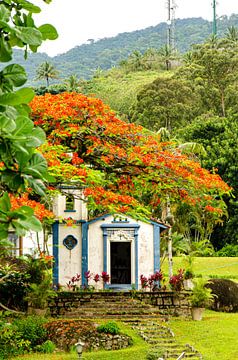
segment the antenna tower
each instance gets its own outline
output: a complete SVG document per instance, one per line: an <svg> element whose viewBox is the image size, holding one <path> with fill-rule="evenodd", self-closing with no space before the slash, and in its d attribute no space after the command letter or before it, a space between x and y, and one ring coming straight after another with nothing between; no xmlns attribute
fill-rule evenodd
<svg viewBox="0 0 238 360"><path fill-rule="evenodd" d="M213 10L213 35L216 36L217 32L217 14L216 12L217 0L213 0L212 4Z"/></svg>
<svg viewBox="0 0 238 360"><path fill-rule="evenodd" d="M175 2L175 0L166 0L166 4L168 16L167 21L168 28L167 29L167 46L174 51L175 49L175 11L177 6Z"/></svg>

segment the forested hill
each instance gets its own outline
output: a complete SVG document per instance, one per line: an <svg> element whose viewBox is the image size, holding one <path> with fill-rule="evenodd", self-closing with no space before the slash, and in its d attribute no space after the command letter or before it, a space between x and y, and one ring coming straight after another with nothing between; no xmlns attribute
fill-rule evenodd
<svg viewBox="0 0 238 360"><path fill-rule="evenodd" d="M16 50L15 61L24 65L29 75L29 79L32 84L36 73L36 69L40 63L47 60L54 64L59 71L60 69L61 78L66 78L70 75L75 74L80 78L89 78L97 68L108 69L118 64L123 59L127 58L129 54L135 50L142 52L149 48L159 48L165 44L166 40L166 23L164 22L154 26L145 29L126 33L122 33L114 37L106 38L76 47L63 54L51 58L48 55L40 53L30 55L27 61L24 61L22 50ZM203 42L211 33L212 23L201 18L189 18L187 19L180 19L176 20L176 46L180 52L186 52L192 44ZM238 26L238 15L233 14L231 17L223 16L218 21L218 36L224 35L229 26Z"/></svg>

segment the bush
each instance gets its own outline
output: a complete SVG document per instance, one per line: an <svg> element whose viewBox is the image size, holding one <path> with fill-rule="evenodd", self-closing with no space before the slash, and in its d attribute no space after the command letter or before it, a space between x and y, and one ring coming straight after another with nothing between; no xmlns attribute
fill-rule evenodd
<svg viewBox="0 0 238 360"><path fill-rule="evenodd" d="M100 333L104 333L116 335L120 333L120 330L118 326L115 322L110 321L97 327L97 331Z"/></svg>
<svg viewBox="0 0 238 360"><path fill-rule="evenodd" d="M30 341L26 340L23 339L22 336L17 327L11 324L2 322L0 324L0 360L4 360L14 356L21 355L25 353L30 351L31 347L30 346Z"/></svg>
<svg viewBox="0 0 238 360"><path fill-rule="evenodd" d="M21 335L21 338L25 341L29 341L30 345L33 350L37 345L41 345L42 344L47 340L47 331L44 326L44 325L47 321L44 317L34 316L30 316L23 319L18 319L13 322L13 324L17 329Z"/></svg>
<svg viewBox="0 0 238 360"><path fill-rule="evenodd" d="M212 309L217 311L234 312L238 311L238 284L230 280L226 279L210 279L207 285L215 296L214 301L211 307Z"/></svg>
<svg viewBox="0 0 238 360"><path fill-rule="evenodd" d="M217 252L216 251L216 256L221 257L238 257L238 245L235 245L229 244L225 246Z"/></svg>
<svg viewBox="0 0 238 360"><path fill-rule="evenodd" d="M47 331L48 339L55 343L58 348L65 351L69 351L71 347L77 343L79 338L83 338L85 334L90 333L91 338L96 336L96 331L95 327L91 321L74 320L60 319L61 320L56 320L49 322L45 324L45 328Z"/></svg>
<svg viewBox="0 0 238 360"><path fill-rule="evenodd" d="M38 345L36 346L35 349L37 352L46 353L53 353L56 347L56 345L50 340L48 340L43 343L44 344Z"/></svg>
<svg viewBox="0 0 238 360"><path fill-rule="evenodd" d="M0 283L0 293L1 301L4 305L8 307L8 308L17 309L24 311L26 310L26 303L24 300L24 296L27 294L28 282L29 277L28 274L21 273L17 271L15 271L7 277L4 281ZM6 275L7 274L4 270L0 270L0 278Z"/></svg>

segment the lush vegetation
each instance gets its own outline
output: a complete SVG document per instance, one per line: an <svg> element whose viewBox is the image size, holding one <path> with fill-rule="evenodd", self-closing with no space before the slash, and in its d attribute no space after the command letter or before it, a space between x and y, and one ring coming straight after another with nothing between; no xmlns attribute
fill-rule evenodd
<svg viewBox="0 0 238 360"><path fill-rule="evenodd" d="M30 80L30 84L38 84L34 80L36 77L36 68L46 61L53 64L60 72L60 76L63 80L71 75L76 74L78 78L82 78L86 79L92 77L98 68L105 70L117 65L135 51L144 52L150 48L159 49L165 45L167 26L165 22L148 28L128 33L123 33L111 38L106 38L96 41L93 40L89 43L78 46L63 54L51 58L45 54L30 54L29 59L25 62L23 58L23 52L19 50L14 52L14 61L25 66ZM190 19L180 19L176 20L176 45L179 52L183 53L189 50L191 44L201 43L208 38L212 31L212 23L201 18L192 18ZM219 37L223 37L228 27L237 26L238 22L237 15L232 15L231 17L223 16L218 19L218 33Z"/></svg>

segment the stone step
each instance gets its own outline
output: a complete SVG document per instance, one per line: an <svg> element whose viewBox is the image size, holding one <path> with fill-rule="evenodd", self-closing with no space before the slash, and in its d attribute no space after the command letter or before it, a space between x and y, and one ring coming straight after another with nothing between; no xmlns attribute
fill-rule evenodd
<svg viewBox="0 0 238 360"><path fill-rule="evenodd" d="M91 314L75 313L71 312L67 312L64 314L58 315L57 318L64 318L87 319L94 319L101 318L101 315L95 314L96 313ZM128 318L128 314L121 314L116 316L112 314L104 314L103 317L105 319L114 319L123 321ZM159 316L157 315L153 315L141 314L140 317L145 319L150 318L152 317L156 319ZM135 319L138 318L138 314L129 314L129 315L131 319Z"/></svg>

